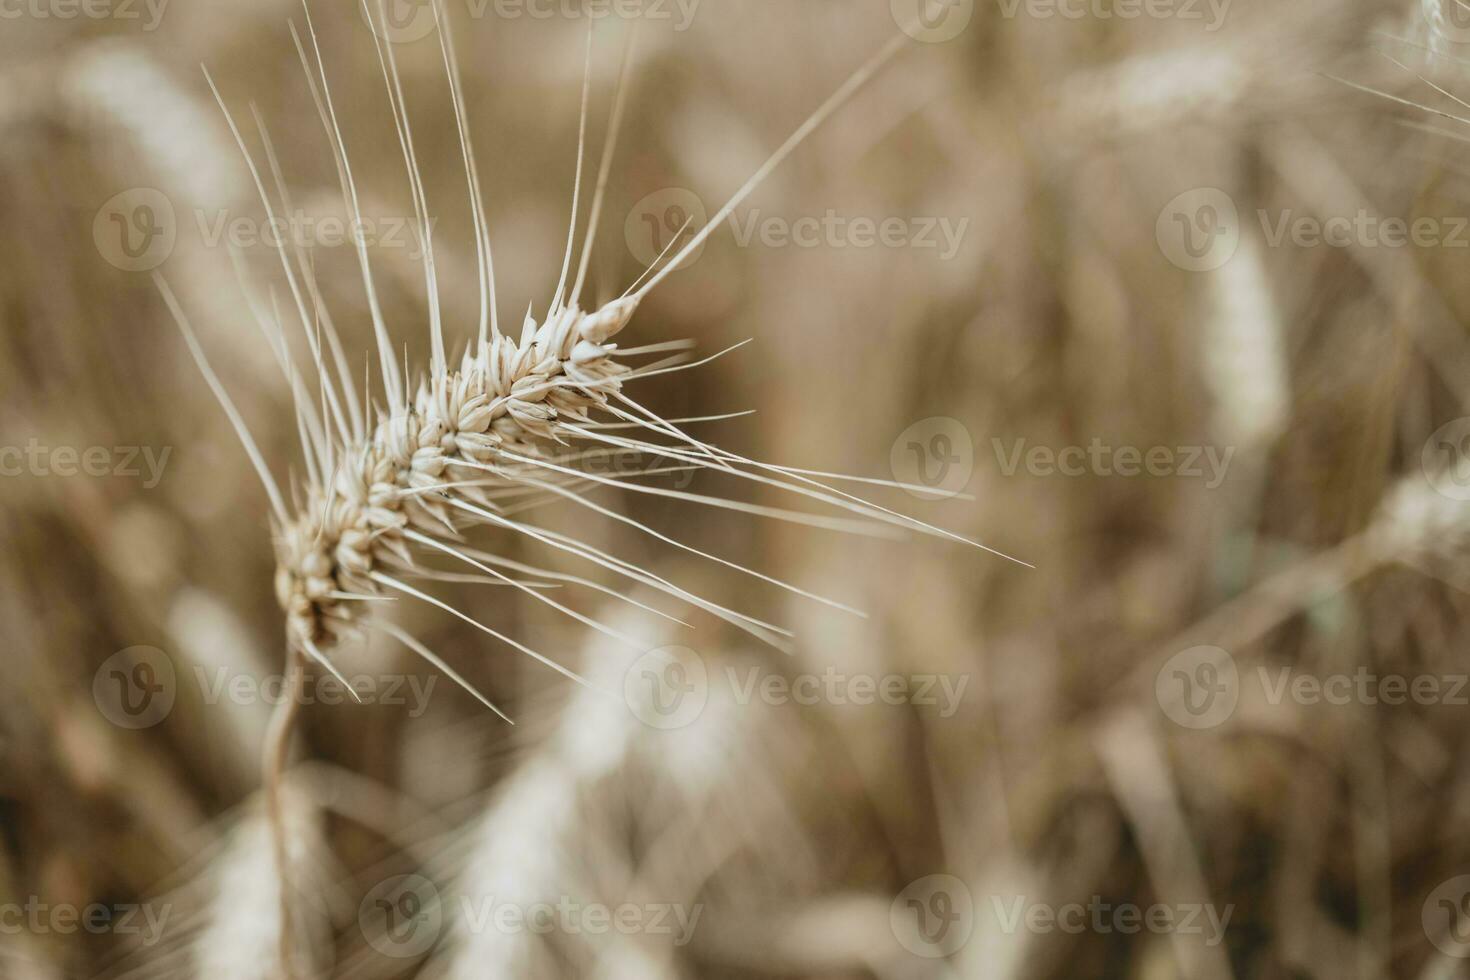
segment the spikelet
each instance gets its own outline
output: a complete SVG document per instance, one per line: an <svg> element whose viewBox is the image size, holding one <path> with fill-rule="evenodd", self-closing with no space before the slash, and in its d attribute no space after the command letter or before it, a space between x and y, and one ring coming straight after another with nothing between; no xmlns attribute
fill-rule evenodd
<svg viewBox="0 0 1470 980"><path fill-rule="evenodd" d="M342 593L381 594L384 571L415 575L414 533L431 538L455 522L445 498L452 485L480 480L513 459L542 457L558 443L557 428L568 420L584 420L619 392L619 380L631 370L615 359L616 347L606 342L626 325L637 302L624 298L588 315L572 307L540 326L528 320L520 343L501 335L481 345L476 357L466 355L456 373L422 380L412 412L379 421L370 441L342 449L343 461L332 484L312 486L297 520L278 531L277 597L288 616L288 632L299 644L335 645L356 623L364 604L336 598ZM491 508L485 487L465 486L457 490L473 507Z"/></svg>

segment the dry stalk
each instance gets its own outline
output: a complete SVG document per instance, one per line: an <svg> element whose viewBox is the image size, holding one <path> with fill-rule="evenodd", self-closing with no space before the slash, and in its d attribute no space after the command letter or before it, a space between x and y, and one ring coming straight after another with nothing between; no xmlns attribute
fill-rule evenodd
<svg viewBox="0 0 1470 980"><path fill-rule="evenodd" d="M288 647L287 672L284 695L272 716L264 748L263 789L267 817L271 830L271 841L274 864L280 883L280 938L278 951L283 980L294 980L294 959L296 947L291 900L291 858L288 852L289 840L283 796L285 771L296 718L299 713L305 681L305 670L301 654L293 647Z"/></svg>

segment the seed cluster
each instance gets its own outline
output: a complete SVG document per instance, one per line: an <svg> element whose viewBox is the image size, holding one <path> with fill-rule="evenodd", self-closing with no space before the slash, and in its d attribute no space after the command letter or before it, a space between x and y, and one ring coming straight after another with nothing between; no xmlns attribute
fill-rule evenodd
<svg viewBox="0 0 1470 980"><path fill-rule="evenodd" d="M631 368L615 360L616 345L607 342L626 325L638 303L627 297L589 314L569 307L538 325L528 316L519 343L499 334L464 355L458 370L423 379L408 413L379 420L369 441L344 447L335 472L326 483L310 486L297 519L277 533L276 591L292 640L328 648L356 626L364 605L347 596L379 596L384 590L371 574L376 570L414 567L406 528L430 535L454 530L454 514L444 495L450 491L481 508L490 508L485 486L465 486L497 479L482 467L508 463L503 454L527 455L548 444L562 442L556 426L590 421L589 412L604 406Z"/></svg>

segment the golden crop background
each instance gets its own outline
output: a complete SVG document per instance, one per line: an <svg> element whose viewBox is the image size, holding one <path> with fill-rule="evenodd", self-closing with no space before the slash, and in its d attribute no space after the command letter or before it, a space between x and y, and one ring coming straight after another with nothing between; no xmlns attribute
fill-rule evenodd
<svg viewBox="0 0 1470 980"><path fill-rule="evenodd" d="M620 703L624 653L506 589L456 587L456 604L586 673L614 693L602 702L445 614L407 607L392 613L518 720L512 729L442 678L423 704L310 704L303 713L293 780L308 814L296 884L318 976L894 977L1453 977L1470 954L1466 672L1464 445L1470 361L1465 125L1344 84L1470 116L1470 32L1456 28L1454 3L1077 3L977 0L907 47L641 307L623 343L693 338L704 355L750 337L756 343L633 392L666 418L757 411L694 429L735 452L792 466L887 479L942 474L964 495L942 500L860 486L873 500L1030 562L1032 569L945 539L851 537L604 487L595 498L673 537L865 609L867 620L827 609L563 503L536 516L727 605L796 630L793 656L756 648L706 615L660 639L692 648L708 670L709 706L689 727L658 731ZM249 853L269 703L249 692L283 663L266 497L147 274L118 267L116 205L166 200L176 241L161 265L279 479L298 463L290 398L213 229L265 216L199 65L205 64L258 156L251 103L266 122L297 207L341 217L335 171L287 25L303 15L292 2L177 0L158 8L0 0L0 438L1 485L0 976L275 977L266 852ZM876 0L707 0L641 17L625 123L592 265L591 295L612 298L639 275L644 237L695 200L711 214L818 103L899 29L892 5ZM504 9L450 0L490 224L503 324L544 309L559 274L572 191L585 32L594 21L588 167L596 167L629 18L594 18L578 0ZM431 212L445 319L455 339L473 336L479 303L465 179L439 47L432 36L395 44ZM352 3L312 7L365 213L389 226L414 212L370 32ZM699 908L688 943L661 933L466 929L465 896L518 903ZM176 670L168 715L134 731L105 711L111 657L138 646L160 649ZM386 316L414 365L428 354L423 271L402 237L371 247ZM350 248L318 245L311 257L352 356L371 350L366 304ZM403 874L437 886L431 945L413 951L386 941L372 901ZM810 246L783 241L779 228L826 216L900 221L902 242L861 247L829 222ZM435 673L379 644L341 654L344 672L425 682ZM934 681L938 703L852 704L852 679ZM806 704L740 692L745 677L840 679ZM1123 477L1083 449L1170 450L1159 473ZM292 302L271 249L246 241L240 262L286 309ZM95 475L30 462L30 446L108 450ZM799 506L768 488L700 475L691 489L761 504ZM1119 924L1118 907L1173 916L1166 927ZM138 908L169 913L157 935L122 923ZM70 929L54 913L98 906L111 917ZM247 697L209 695L219 677L243 677ZM490 532L480 541L524 559L523 543ZM1336 218L1341 241L1312 240L1311 224ZM1424 696L1381 697L1391 676ZM1391 217L1421 233L1394 246Z"/></svg>

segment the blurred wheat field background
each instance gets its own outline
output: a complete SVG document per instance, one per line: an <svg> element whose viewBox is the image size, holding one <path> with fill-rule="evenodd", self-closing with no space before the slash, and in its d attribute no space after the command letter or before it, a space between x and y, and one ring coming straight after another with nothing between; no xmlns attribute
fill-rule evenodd
<svg viewBox="0 0 1470 980"><path fill-rule="evenodd" d="M592 32L587 168L596 169L628 31L637 25L626 110L587 288L596 304L620 295L684 226L711 217L800 122L880 46L904 36L905 47L643 302L620 344L691 338L712 363L636 383L640 400L664 419L750 414L689 424L696 436L755 460L935 488L843 487L1032 565L936 537L844 535L597 484L587 499L680 541L863 609L847 616L560 500L527 517L796 635L787 656L703 611L491 530L477 544L608 589L547 591L658 648L626 649L514 589L450 582L445 598L585 676L583 688L433 608L396 602L388 614L517 722L510 726L433 667L378 638L335 655L366 704L312 670L282 790L291 872L282 886L262 797L261 760L285 665L267 498L150 277L165 273L282 486L299 458L293 401L240 288L242 275L287 309L292 304L263 209L200 63L262 162L253 106L279 155L293 222L356 372L375 348L336 170L290 30L305 18L296 2L0 0L0 613L7 665L0 701L0 977L281 978L281 907L289 909L290 976L305 977L1237 978L1460 977L1470 956L1467 601L1470 518L1470 172L1461 162L1470 128L1470 27L1456 2L1188 0L800 0L449 0L507 330L555 291L570 217L584 56ZM310 7L357 184L383 313L409 364L429 359L422 240L368 19L353 3ZM389 26L433 223L440 300L453 347L472 337L480 306L473 216L432 6L392 0ZM677 471L639 482L761 506L798 506L766 485ZM615 455L602 472L629 478L651 461ZM688 620L686 630L624 599Z"/></svg>

